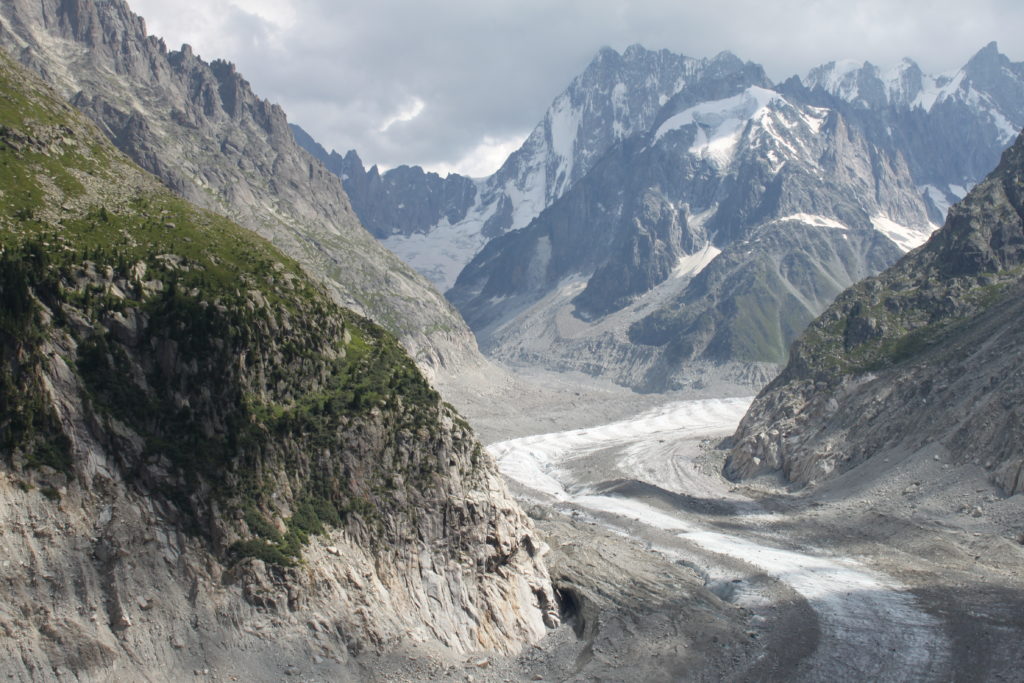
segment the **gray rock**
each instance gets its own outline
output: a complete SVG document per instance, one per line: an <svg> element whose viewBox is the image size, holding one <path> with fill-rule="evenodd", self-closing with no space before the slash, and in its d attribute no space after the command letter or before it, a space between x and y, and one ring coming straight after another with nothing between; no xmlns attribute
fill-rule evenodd
<svg viewBox="0 0 1024 683"><path fill-rule="evenodd" d="M1024 384L1019 367L1024 331L1018 323L1024 313L1024 280L1020 279L1024 255L1024 139L1018 138L989 177L950 210L946 224L924 245L885 272L844 292L793 347L790 362L781 375L757 398L740 425L725 470L730 477L743 478L765 470L765 464L756 463L765 429L774 428L786 435L771 466L793 482L837 476L879 453L927 451L934 463L947 458L945 469L983 459L994 483L1009 494L1024 490L1024 461L1017 446L1024 437L1016 408L1024 404ZM842 334L870 311L880 334L850 340ZM828 445L842 442L844 459ZM837 412L822 409L833 400L839 404Z"/></svg>
<svg viewBox="0 0 1024 683"><path fill-rule="evenodd" d="M27 302L23 324L0 335L0 369L9 380L0 390L4 409L33 419L4 433L16 445L0 467L0 529L0 556L20 569L6 572L0 600L0 671L26 680L63 666L80 678L177 680L216 657L249 681L280 670L281 662L305 661L314 645L345 663L329 673L338 681L357 678L349 659L362 651L417 644L440 652L512 654L546 635L545 616L558 607L533 525L509 494L493 460L385 330L338 306L297 267L289 283L238 267L237 282L198 278L162 300L118 299L115 313L71 289L106 284L125 264L120 256L136 246L134 235L119 226L96 226L107 254L82 263L83 235L69 230L61 242L38 245L70 283L67 291L56 292L44 269L25 269L16 305ZM84 222L96 206L117 206L127 224L143 223L153 206L180 206L164 187L110 145L92 124L34 75L0 54L0 81L7 96L19 100L0 132L62 130L81 153L64 157L59 171L80 179L73 194ZM282 263L282 253L226 221L217 221L220 239L201 246L227 261L241 243L256 263ZM6 168L19 175L28 167L55 197L39 201L40 212L68 203L52 169L5 152ZM122 3L110 1L61 15L91 40L104 39L88 11L128 11ZM154 244L144 254L152 268L190 275L197 265ZM179 228L202 240L207 213L180 208ZM49 307L64 304L87 324L63 325ZM274 319L288 314L295 328L286 334ZM6 246L31 259L37 247ZM310 411L301 395L322 398ZM367 362L344 364L358 351ZM56 229L61 216L41 214Z"/></svg>

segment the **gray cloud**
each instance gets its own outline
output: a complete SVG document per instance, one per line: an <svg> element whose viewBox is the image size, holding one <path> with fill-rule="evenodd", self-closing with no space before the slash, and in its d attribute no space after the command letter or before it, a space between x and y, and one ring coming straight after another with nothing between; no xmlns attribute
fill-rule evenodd
<svg viewBox="0 0 1024 683"><path fill-rule="evenodd" d="M1010 59L1024 59L1024 5L1015 0L907 0L897 3L879 0L726 0L713 3L672 0L462 0L353 2L342 0L128 0L148 22L151 31L166 38L170 46L188 41L206 59L221 57L235 62L259 95L281 103L290 116L329 149L357 149L366 162L390 166L407 163L439 169L481 168L496 159L494 148L521 140L540 118L549 103L604 45L621 50L633 43L699 57L729 50L743 58L763 64L777 81L833 59L852 58L886 65L910 55L932 74L955 69L990 40L997 40ZM387 122L414 109L422 101L422 109L412 120Z"/></svg>

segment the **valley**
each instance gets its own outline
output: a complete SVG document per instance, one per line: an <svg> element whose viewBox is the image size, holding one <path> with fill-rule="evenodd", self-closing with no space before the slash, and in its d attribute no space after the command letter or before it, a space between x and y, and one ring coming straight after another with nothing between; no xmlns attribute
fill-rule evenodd
<svg viewBox="0 0 1024 683"><path fill-rule="evenodd" d="M528 680L541 670L545 680L1013 680L1019 663L1012 644L1024 634L1024 581L1015 569L1024 559L1024 547L1018 541L1021 500L1003 496L977 472L958 478L936 476L949 470L927 453L906 453L851 476L796 492L775 476L737 485L721 476L725 452L716 447L734 431L750 402L748 398L676 400L625 419L491 443L488 447L513 490L544 533L558 562L549 559L556 589L575 596L567 621L526 658L467 662L451 672L452 680L463 680L467 671L478 681ZM717 626L724 631L703 651L693 648L708 625L688 613L682 623L665 625L663 612L698 583L722 600ZM648 604L613 605L594 597L608 591L628 592L642 581ZM591 562L608 565L603 573L579 572Z"/></svg>
<svg viewBox="0 0 1024 683"><path fill-rule="evenodd" d="M274 63L268 100L226 59L204 60L189 43L171 50L123 0L6 0L0 7L0 607L0 678L22 681L622 681L1020 681L1024 619L1024 134L1024 68L989 42L953 70L929 75L909 57L891 66L840 59L792 76L724 51L696 57L642 46L579 48L571 80L513 142L485 134L473 155L495 157L484 178L395 164L396 155L431 148L456 155L464 112L409 90L397 108L390 80L337 90L350 65L322 57L358 38L327 20L368 6L286 8L279 23L232 5L261 54L255 73ZM329 152L275 102L298 91L301 117L363 116L365 151ZM504 91L475 83L472 96L497 126ZM306 26L300 51L283 49L293 26ZM405 70L420 37L393 50ZM316 52L312 75L288 70ZM386 154L387 164L364 167L361 155ZM360 54L360 72L384 67ZM539 78L517 61L522 81ZM489 73L486 85L514 85Z"/></svg>

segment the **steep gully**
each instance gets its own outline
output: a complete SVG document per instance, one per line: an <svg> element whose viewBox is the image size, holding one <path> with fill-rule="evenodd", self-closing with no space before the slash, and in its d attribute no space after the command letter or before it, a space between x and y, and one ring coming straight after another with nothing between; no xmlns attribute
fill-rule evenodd
<svg viewBox="0 0 1024 683"><path fill-rule="evenodd" d="M731 434L751 399L714 399L673 403L631 419L599 427L520 438L493 444L489 448L506 476L526 489L527 496L560 508L576 510L613 529L643 538L651 548L675 560L685 560L706 576L709 586L723 597L745 606L766 606L781 599L780 590L792 589L817 615L817 634L802 634L818 645L790 665L796 670L774 672L798 680L937 680L948 674L950 645L942 622L924 610L915 596L893 579L861 562L797 542L788 531L785 515L770 512L729 485L705 459L699 444ZM743 573L748 579L728 579Z"/></svg>

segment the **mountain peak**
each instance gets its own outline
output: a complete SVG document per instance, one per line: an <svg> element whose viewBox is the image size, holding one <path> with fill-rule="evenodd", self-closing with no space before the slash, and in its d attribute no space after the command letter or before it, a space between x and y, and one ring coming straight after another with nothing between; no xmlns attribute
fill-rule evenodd
<svg viewBox="0 0 1024 683"><path fill-rule="evenodd" d="M627 59L634 59L645 55L652 52L639 43L630 44L623 53L623 57Z"/></svg>
<svg viewBox="0 0 1024 683"><path fill-rule="evenodd" d="M964 70L972 79L977 80L989 81L997 77L1003 64L1009 61L1005 56L1000 53L996 41L991 41L974 55L968 62Z"/></svg>
<svg viewBox="0 0 1024 683"><path fill-rule="evenodd" d="M344 155L344 159L347 164L358 164L362 169L363 163L360 157L355 149L351 149Z"/></svg>
<svg viewBox="0 0 1024 683"><path fill-rule="evenodd" d="M743 60L734 53L728 50L723 50L716 54L710 61L715 62L734 63L743 64Z"/></svg>
<svg viewBox="0 0 1024 683"><path fill-rule="evenodd" d="M602 46L597 52L591 62L591 66L607 62L617 62L621 60L621 55L613 48L609 46Z"/></svg>
<svg viewBox="0 0 1024 683"><path fill-rule="evenodd" d="M976 53L976 57L984 55L989 56L999 55L1000 53L998 47L997 41L993 40L988 43L980 50Z"/></svg>

